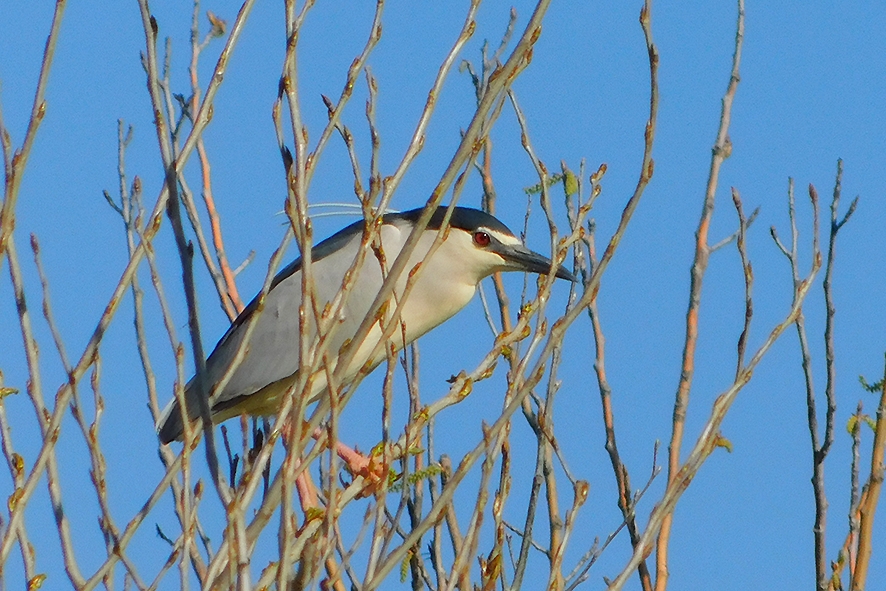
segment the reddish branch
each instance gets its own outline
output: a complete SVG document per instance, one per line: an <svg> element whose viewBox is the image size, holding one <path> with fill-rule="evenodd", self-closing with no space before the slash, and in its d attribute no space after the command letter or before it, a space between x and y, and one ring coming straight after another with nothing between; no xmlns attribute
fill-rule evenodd
<svg viewBox="0 0 886 591"><path fill-rule="evenodd" d="M738 0L738 14L732 70L727 90L723 98L720 124L713 150L708 182L700 220L696 235L696 252L691 274L690 293L686 324L686 332L681 371L674 407L672 435L669 451L668 474L669 486L677 481L680 468L680 454L684 432L686 413L694 370L694 363L698 334L698 323L702 284L711 249L708 243L708 234L713 213L719 172L723 162L731 153L732 145L728 135L728 130L731 119L731 110L739 80L739 69L744 31L744 0ZM656 591L665 591L668 579L668 546L673 516L669 514L664 517L658 539L656 563L657 572Z"/></svg>
<svg viewBox="0 0 886 591"><path fill-rule="evenodd" d="M212 191L210 166L202 136L197 143L197 150L201 166L203 189L203 198L210 220L213 242L221 272L224 279L228 297L238 313L242 311L244 306L237 289L234 273L231 268L225 253L224 244L221 231L220 219L215 206ZM192 57L189 71L192 88L191 109L195 112L199 105L199 83L197 75L197 64L200 52L205 43L198 45L196 9L195 14L192 35ZM209 35L223 34L224 28L224 23L214 18L210 12L209 17L213 27Z"/></svg>

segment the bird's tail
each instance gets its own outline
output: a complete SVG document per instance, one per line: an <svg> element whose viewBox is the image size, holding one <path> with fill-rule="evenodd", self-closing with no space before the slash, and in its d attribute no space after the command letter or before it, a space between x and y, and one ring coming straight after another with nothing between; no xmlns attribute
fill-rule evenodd
<svg viewBox="0 0 886 591"><path fill-rule="evenodd" d="M179 441L183 438L184 428L182 418L182 414L178 398L174 397L167 405L162 412L157 422L156 428L161 444L167 444L173 441ZM200 417L199 402L196 398L197 394L192 382L189 382L185 388L185 399L186 403L188 420L192 421Z"/></svg>

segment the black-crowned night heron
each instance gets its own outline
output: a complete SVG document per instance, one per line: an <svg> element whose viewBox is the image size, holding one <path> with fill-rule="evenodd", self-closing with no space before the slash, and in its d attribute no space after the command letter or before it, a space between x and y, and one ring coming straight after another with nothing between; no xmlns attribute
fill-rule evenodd
<svg viewBox="0 0 886 591"><path fill-rule="evenodd" d="M442 206L437 209L409 259L407 271L421 262L423 268L404 305L400 320L402 327L394 331L390 338L398 350L447 320L468 304L481 280L498 271L519 271L546 274L551 271L551 260L528 249L499 219L479 210L455 206L450 219L451 231L431 257L424 260L439 231L447 208ZM212 418L214 424L242 414L275 415L283 395L299 377L299 308L302 299L301 258L282 269L272 282L242 360L223 387L217 388L240 348L246 332L247 320L259 309L256 298L238 316L207 359L205 375ZM313 247L311 265L320 309L333 300L342 286L345 274L355 261L363 237L364 221L355 222ZM337 356L343 345L353 338L381 288L383 280L379 259L371 251L365 258L338 320L339 324L326 351ZM417 209L384 216L379 236L388 266L395 260L423 209ZM358 348L342 378L346 384L368 363L373 368L385 359L384 347L370 360L382 333L378 321ZM159 439L165 444L182 437L183 423L177 398L166 406L158 422ZM198 393L193 378L184 389L188 417L192 420L200 416ZM326 389L326 373L320 370L312 381L311 401L318 399ZM397 301L405 288L408 272L401 273L394 292ZM559 267L555 276L574 281L572 274ZM310 338L316 335L316 321L309 315Z"/></svg>

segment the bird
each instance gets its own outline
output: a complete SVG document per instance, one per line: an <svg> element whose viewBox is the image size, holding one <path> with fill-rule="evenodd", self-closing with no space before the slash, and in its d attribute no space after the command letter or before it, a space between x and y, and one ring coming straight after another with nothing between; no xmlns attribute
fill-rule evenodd
<svg viewBox="0 0 886 591"><path fill-rule="evenodd" d="M408 261L406 271L421 263L423 268L406 299L400 318L401 326L389 337L398 351L455 315L471 301L482 279L500 271L519 271L549 275L553 264L548 258L525 247L520 239L493 215L477 209L458 206L452 208L449 233L434 253L424 260L443 223L447 206L437 207ZM302 298L302 259L298 258L278 273L271 283L242 360L222 388L218 387L242 344L250 318L260 310L258 295L235 319L207 359L204 373L212 422L216 424L239 415L274 416L287 390L299 379L299 309ZM383 284L382 263L391 266L423 212L423 207L403 212L383 214L379 234L383 258L368 252L337 320L339 324L327 349L334 361L344 345L351 341L370 309ZM319 311L341 290L345 274L357 258L366 224L362 220L349 225L311 248L312 268ZM383 347L370 359L383 333L378 321L359 346L343 375L343 384L353 379L365 367L374 368L387 358ZM160 443L167 444L183 438L183 416L177 398L171 399L156 423ZM199 392L194 377L185 386L186 414L190 422L200 418ZM326 372L321 369L313 376L309 403L320 399L326 390ZM395 302L403 292L409 272L402 272L394 288ZM554 272L556 277L576 282L574 275L559 265ZM316 322L308 309L309 338L316 338Z"/></svg>

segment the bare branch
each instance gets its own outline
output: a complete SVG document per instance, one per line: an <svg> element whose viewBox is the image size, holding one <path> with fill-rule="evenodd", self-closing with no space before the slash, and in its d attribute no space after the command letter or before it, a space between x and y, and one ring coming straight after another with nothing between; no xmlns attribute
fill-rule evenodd
<svg viewBox="0 0 886 591"><path fill-rule="evenodd" d="M44 49L43 57L26 134L21 146L13 155L10 136L0 112L0 143L3 152L5 169L4 197L0 209L0 268L14 225L15 208L22 177L39 127L46 113L45 95L62 19L66 5L66 0L57 0L49 33Z"/></svg>
<svg viewBox="0 0 886 591"><path fill-rule="evenodd" d="M672 434L669 450L668 475L669 485L677 480L681 462L680 458L685 426L685 420L695 366L695 354L698 337L698 323L702 284L710 253L708 234L713 213L719 174L722 163L731 154L732 146L728 133L735 94L740 78L739 74L745 22L744 0L738 0L738 10L733 61L728 86L723 98L720 123L714 145L708 180L700 219L696 235L696 251L691 273L690 295L686 321L686 334L679 382L675 399ZM668 579L668 546L673 515L666 515L663 520L657 544L655 591L665 591Z"/></svg>
<svg viewBox="0 0 886 591"><path fill-rule="evenodd" d="M746 250L746 230L750 221L745 217L740 196L737 190L733 187L732 192L733 201L739 218L739 228L736 241L745 280L745 317L743 329L739 339L737 348L738 352L737 359L736 378L738 377L744 364L744 357L753 311L752 295L753 274Z"/></svg>

